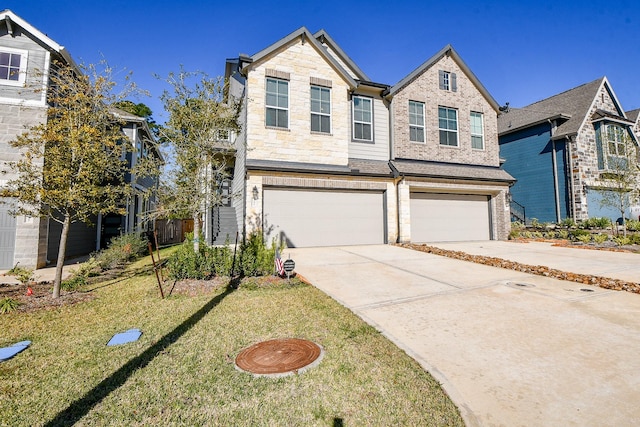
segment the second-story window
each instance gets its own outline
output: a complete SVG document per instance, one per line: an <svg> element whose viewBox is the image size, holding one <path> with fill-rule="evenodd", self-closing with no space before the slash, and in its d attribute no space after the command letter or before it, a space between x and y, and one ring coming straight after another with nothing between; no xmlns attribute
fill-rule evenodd
<svg viewBox="0 0 640 427"><path fill-rule="evenodd" d="M289 96L288 91L288 81L279 79L267 78L266 81L266 126L282 128L288 128L288 122L289 104L288 100Z"/></svg>
<svg viewBox="0 0 640 427"><path fill-rule="evenodd" d="M440 144L450 146L458 146L458 138L457 134L458 130L457 121L457 110L445 107L438 107L439 131L439 136Z"/></svg>
<svg viewBox="0 0 640 427"><path fill-rule="evenodd" d="M425 132L424 109L424 103L415 101L409 101L409 121L410 141L419 142L425 142Z"/></svg>
<svg viewBox="0 0 640 427"><path fill-rule="evenodd" d="M353 107L353 139L361 141L373 141L373 134L372 130L373 124L372 107L372 100L369 98L358 96L353 96L352 109Z"/></svg>
<svg viewBox="0 0 640 427"><path fill-rule="evenodd" d="M471 112L470 115L471 144L472 148L481 150L484 149L484 141L483 118L483 114L478 112Z"/></svg>
<svg viewBox="0 0 640 427"><path fill-rule="evenodd" d="M439 70L439 89L443 90L455 92L457 91L457 82L456 73L448 72L450 71Z"/></svg>
<svg viewBox="0 0 640 427"><path fill-rule="evenodd" d="M311 85L311 131L316 132L327 133L331 133L331 100L330 102L331 92L329 88Z"/></svg>
<svg viewBox="0 0 640 427"><path fill-rule="evenodd" d="M0 48L0 83L5 84L16 85L24 83L26 76L26 67L27 51L15 50L17 49Z"/></svg>

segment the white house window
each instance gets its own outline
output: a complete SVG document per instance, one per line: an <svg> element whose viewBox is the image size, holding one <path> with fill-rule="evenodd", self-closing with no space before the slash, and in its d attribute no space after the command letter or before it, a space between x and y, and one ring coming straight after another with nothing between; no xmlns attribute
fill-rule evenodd
<svg viewBox="0 0 640 427"><path fill-rule="evenodd" d="M358 96L354 96L352 104L353 112L353 139L363 141L373 141L372 122L372 100L369 98Z"/></svg>
<svg viewBox="0 0 640 427"><path fill-rule="evenodd" d="M288 81L271 78L266 78L266 126L282 128L288 128L288 111L289 106L288 99Z"/></svg>
<svg viewBox="0 0 640 427"><path fill-rule="evenodd" d="M27 51L1 47L0 50L0 84L21 85L25 83L26 75Z"/></svg>
<svg viewBox="0 0 640 427"><path fill-rule="evenodd" d="M454 146L458 146L458 138L457 131L458 133L457 118L457 110L445 107L438 107L439 129L439 137L441 145Z"/></svg>
<svg viewBox="0 0 640 427"><path fill-rule="evenodd" d="M484 149L484 140L483 117L482 113L475 112L471 112L470 115L471 144L472 148L481 150Z"/></svg>
<svg viewBox="0 0 640 427"><path fill-rule="evenodd" d="M425 131L424 108L424 103L415 101L409 101L409 123L410 141L419 142L425 142Z"/></svg>
<svg viewBox="0 0 640 427"><path fill-rule="evenodd" d="M317 86L311 86L311 131L316 132L327 133L331 133L331 101L330 103L331 92L329 88Z"/></svg>
<svg viewBox="0 0 640 427"><path fill-rule="evenodd" d="M443 90L455 92L457 91L457 79L456 73L454 73L442 70L439 70L439 89Z"/></svg>
<svg viewBox="0 0 640 427"><path fill-rule="evenodd" d="M607 159L608 169L626 168L626 146L625 129L619 125L607 125L606 134L607 145L608 154Z"/></svg>

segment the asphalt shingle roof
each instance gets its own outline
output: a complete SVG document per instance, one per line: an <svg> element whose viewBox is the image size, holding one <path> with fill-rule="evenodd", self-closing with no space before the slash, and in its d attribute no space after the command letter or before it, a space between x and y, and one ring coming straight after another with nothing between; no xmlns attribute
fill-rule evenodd
<svg viewBox="0 0 640 427"><path fill-rule="evenodd" d="M455 164L425 161L403 160L396 159L390 162L402 175L411 176L417 176L435 178L493 181L514 182L515 180L508 172L497 167L474 165Z"/></svg>
<svg viewBox="0 0 640 427"><path fill-rule="evenodd" d="M597 94L600 87L605 80L603 77L593 81L518 109L512 108L509 112L500 114L498 118L498 131L500 135L538 123L554 117L563 116L569 119L559 125L555 133L556 137L565 136L577 133L587 114Z"/></svg>

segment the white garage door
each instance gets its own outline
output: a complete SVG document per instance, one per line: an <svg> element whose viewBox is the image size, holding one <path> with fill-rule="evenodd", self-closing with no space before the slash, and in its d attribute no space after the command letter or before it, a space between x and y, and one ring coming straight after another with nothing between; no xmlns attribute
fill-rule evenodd
<svg viewBox="0 0 640 427"><path fill-rule="evenodd" d="M16 218L8 213L9 208L5 206L0 206L0 269L9 269L13 267L16 233Z"/></svg>
<svg viewBox="0 0 640 427"><path fill-rule="evenodd" d="M319 191L284 189L264 189L263 204L265 227L269 241L275 236L281 236L287 243L288 247L302 247L371 244L384 244L384 198L382 192L344 191Z"/></svg>
<svg viewBox="0 0 640 427"><path fill-rule="evenodd" d="M491 239L490 226L489 196L482 195L440 194L432 193L424 193L412 192L411 197L410 209L411 227L411 242L420 242L457 241L487 240Z"/></svg>

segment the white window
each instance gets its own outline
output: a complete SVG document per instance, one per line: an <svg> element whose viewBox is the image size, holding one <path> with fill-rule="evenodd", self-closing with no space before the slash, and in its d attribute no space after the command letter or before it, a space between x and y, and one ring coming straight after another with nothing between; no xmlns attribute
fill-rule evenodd
<svg viewBox="0 0 640 427"><path fill-rule="evenodd" d="M15 85L23 85L26 79L27 51L2 47L0 47L0 84Z"/></svg>
<svg viewBox="0 0 640 427"><path fill-rule="evenodd" d="M311 132L331 133L331 103L330 99L331 95L331 91L329 88L317 86L311 86Z"/></svg>
<svg viewBox="0 0 640 427"><path fill-rule="evenodd" d="M484 134L483 123L483 114L476 112L471 112L470 115L471 142L472 149L484 149L484 139L483 132Z"/></svg>
<svg viewBox="0 0 640 427"><path fill-rule="evenodd" d="M372 100L369 98L358 96L353 96L353 139L363 141L373 141L372 123Z"/></svg>
<svg viewBox="0 0 640 427"><path fill-rule="evenodd" d="M425 132L424 109L424 103L415 101L409 101L409 121L410 141L419 142L425 142Z"/></svg>
<svg viewBox="0 0 640 427"><path fill-rule="evenodd" d="M609 124L606 130L606 144L608 152L607 161L608 170L622 169L626 168L626 139L625 130L622 126Z"/></svg>
<svg viewBox="0 0 640 427"><path fill-rule="evenodd" d="M438 107L439 129L439 137L441 145L454 146L458 146L458 138L457 133L458 129L457 124L457 110L445 107Z"/></svg>
<svg viewBox="0 0 640 427"><path fill-rule="evenodd" d="M443 90L455 92L457 91L457 82L456 73L452 73L444 70L439 70L439 89Z"/></svg>
<svg viewBox="0 0 640 427"><path fill-rule="evenodd" d="M266 126L282 128L288 128L288 110L289 106L288 99L288 81L271 78L266 78Z"/></svg>

